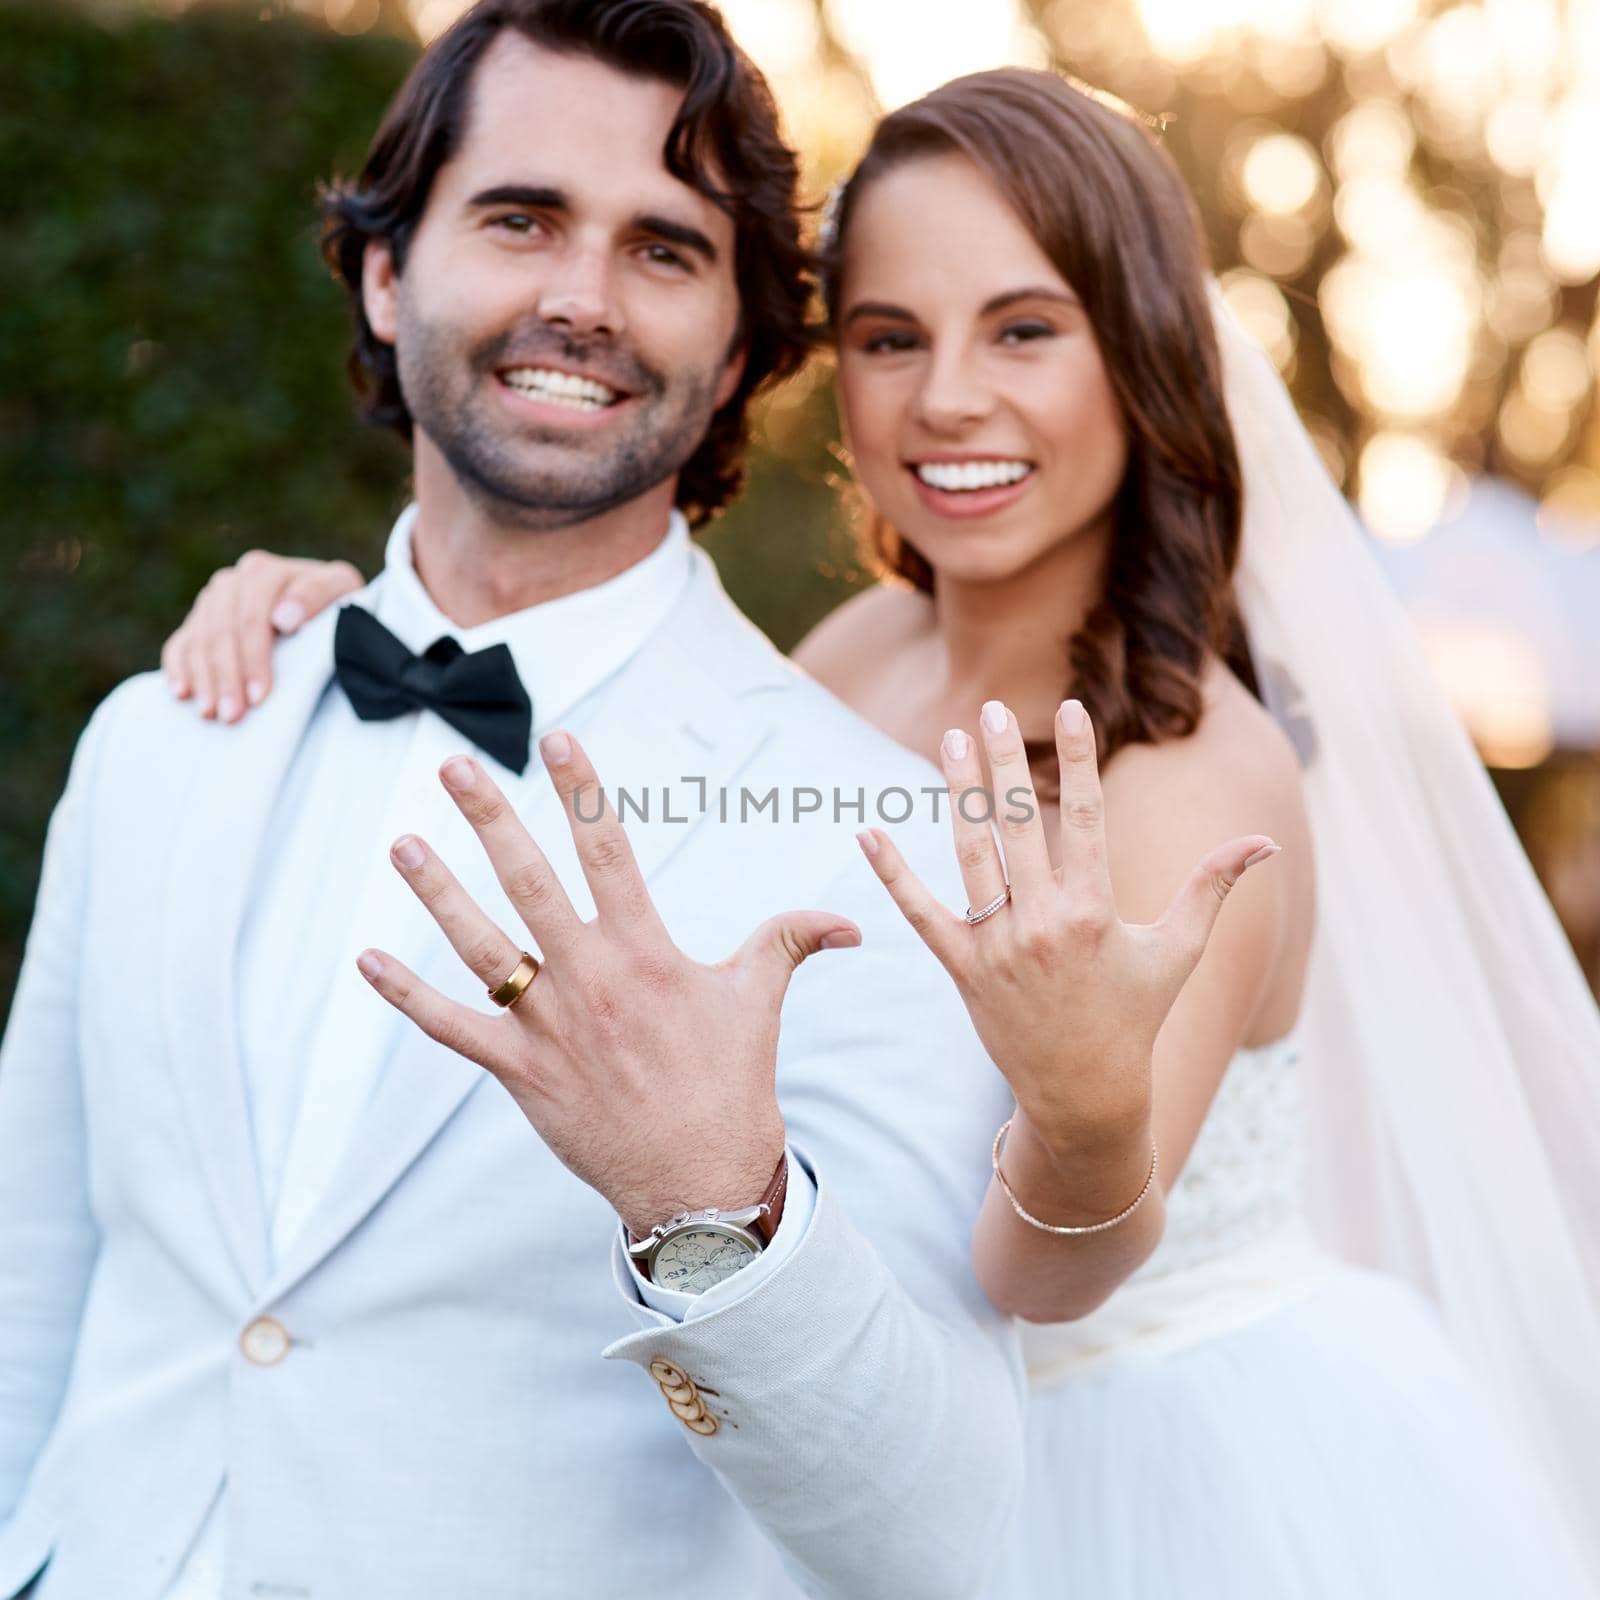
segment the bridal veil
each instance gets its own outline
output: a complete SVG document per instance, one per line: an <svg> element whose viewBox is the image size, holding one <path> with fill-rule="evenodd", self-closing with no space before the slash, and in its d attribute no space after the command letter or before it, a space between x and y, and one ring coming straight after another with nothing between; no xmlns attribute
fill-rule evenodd
<svg viewBox="0 0 1600 1600"><path fill-rule="evenodd" d="M1600 1209L1600 1012L1472 744L1432 673L1406 617L1366 546L1366 536L1320 460L1272 363L1237 324L1214 283L1210 292L1245 485L1244 532L1235 588L1265 700L1299 750L1317 860L1318 925L1300 1026L1309 1076L1311 1215L1323 1242L1344 1257L1408 1280L1434 1302L1461 1350L1489 1374L1529 1437L1600 1581Z"/></svg>

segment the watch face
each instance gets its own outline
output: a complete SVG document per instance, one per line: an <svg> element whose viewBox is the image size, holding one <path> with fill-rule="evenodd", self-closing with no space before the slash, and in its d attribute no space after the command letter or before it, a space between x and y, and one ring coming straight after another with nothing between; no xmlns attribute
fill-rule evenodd
<svg viewBox="0 0 1600 1600"><path fill-rule="evenodd" d="M691 1294L701 1294L750 1263L758 1253L749 1242L731 1229L708 1224L696 1224L674 1233L664 1241L652 1259L650 1275L653 1281L663 1287Z"/></svg>

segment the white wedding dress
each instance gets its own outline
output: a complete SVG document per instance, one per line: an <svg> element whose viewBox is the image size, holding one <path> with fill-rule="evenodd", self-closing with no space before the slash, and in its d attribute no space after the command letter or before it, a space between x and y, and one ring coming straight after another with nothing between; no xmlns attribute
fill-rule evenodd
<svg viewBox="0 0 1600 1600"><path fill-rule="evenodd" d="M1098 1310L1075 1323L1028 1327L1025 1338L1031 1390L1024 1514L995 1592L1077 1600L1341 1600L1590 1600L1577 1559L1514 1422L1451 1347L1429 1304L1411 1286L1335 1259L1316 1244L1301 1205L1306 1127L1299 1030L1233 1057L1184 1170L1168 1195L1168 1229L1153 1257Z"/></svg>

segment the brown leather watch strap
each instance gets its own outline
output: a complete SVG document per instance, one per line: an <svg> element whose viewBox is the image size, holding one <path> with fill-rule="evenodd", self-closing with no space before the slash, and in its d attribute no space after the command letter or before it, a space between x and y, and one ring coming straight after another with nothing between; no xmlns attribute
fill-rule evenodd
<svg viewBox="0 0 1600 1600"><path fill-rule="evenodd" d="M757 1203L769 1209L752 1224L752 1229L760 1235L765 1243L770 1244L781 1222L788 1178L787 1150L780 1154L778 1163L768 1187Z"/></svg>

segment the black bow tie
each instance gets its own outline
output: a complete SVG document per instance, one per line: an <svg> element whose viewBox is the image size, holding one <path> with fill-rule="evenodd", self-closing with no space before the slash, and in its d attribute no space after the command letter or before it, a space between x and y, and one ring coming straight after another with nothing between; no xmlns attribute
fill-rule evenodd
<svg viewBox="0 0 1600 1600"><path fill-rule="evenodd" d="M529 761L532 702L518 677L509 647L504 642L470 654L451 636L443 636L418 657L365 609L349 604L338 613L334 648L336 677L361 720L387 720L418 709L428 708L507 768L521 774Z"/></svg>

